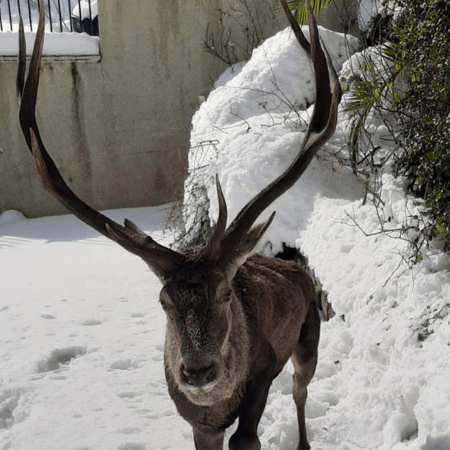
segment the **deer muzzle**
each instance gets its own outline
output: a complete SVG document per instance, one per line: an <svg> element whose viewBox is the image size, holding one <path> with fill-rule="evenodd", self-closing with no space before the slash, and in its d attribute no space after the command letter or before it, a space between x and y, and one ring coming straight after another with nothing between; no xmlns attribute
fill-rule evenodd
<svg viewBox="0 0 450 450"><path fill-rule="evenodd" d="M209 390L213 388L217 382L218 374L217 363L211 360L191 361L187 357L187 361L185 358L181 368L181 372L180 377L186 389L193 391L198 389Z"/></svg>

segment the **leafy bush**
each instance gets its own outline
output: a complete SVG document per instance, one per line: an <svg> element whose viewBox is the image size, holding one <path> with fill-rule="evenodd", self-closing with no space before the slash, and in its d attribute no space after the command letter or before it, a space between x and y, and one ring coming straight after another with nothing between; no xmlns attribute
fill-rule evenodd
<svg viewBox="0 0 450 450"><path fill-rule="evenodd" d="M301 24L306 24L307 22L306 8L304 0L293 0L287 2L288 6L294 14L295 19ZM327 6L334 2L334 0L310 0L310 3L312 11L315 16Z"/></svg>
<svg viewBox="0 0 450 450"><path fill-rule="evenodd" d="M401 151L398 156L395 165L396 172L407 177L409 181L409 190L424 198L432 225L426 231L428 239L440 234L446 234L450 229L450 47L447 42L450 31L450 2L446 0L405 0L398 3L402 6L401 15L396 19L395 33L398 40L392 47L393 54L398 69L407 68L409 77L409 88L406 96L397 106L399 113L402 138L400 145Z"/></svg>
<svg viewBox="0 0 450 450"><path fill-rule="evenodd" d="M349 150L352 166L355 172L367 176L368 153L372 159L378 148L360 145L367 136L367 117L376 115L390 127L395 143L393 152L389 155L396 175L403 175L407 180L407 190L424 199L426 207L426 218L421 228L419 241L430 240L439 235L446 235L447 251L450 247L450 49L447 41L450 33L450 2L446 0L395 0L392 4L397 15L390 21L386 19L384 35L377 36L381 45L366 52L369 57L363 67L363 73L356 76L351 86L352 98L346 107L352 118ZM384 59L384 64L373 64L373 56ZM380 168L372 166L368 169L374 173ZM420 261L420 254L416 254L416 261ZM418 252L417 244L412 242Z"/></svg>

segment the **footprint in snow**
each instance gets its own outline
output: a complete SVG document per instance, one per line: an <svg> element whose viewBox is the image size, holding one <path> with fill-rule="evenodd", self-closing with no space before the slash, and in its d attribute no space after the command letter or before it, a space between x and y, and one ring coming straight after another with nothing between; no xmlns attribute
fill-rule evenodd
<svg viewBox="0 0 450 450"><path fill-rule="evenodd" d="M19 391L11 389L7 389L0 392L0 430L5 429L10 429L14 425L15 419L15 411L18 406L20 395Z"/></svg>
<svg viewBox="0 0 450 450"><path fill-rule="evenodd" d="M117 449L118 450L147 450L147 448L145 444L140 443L136 443L128 442L130 443L125 443L120 445Z"/></svg>
<svg viewBox="0 0 450 450"><path fill-rule="evenodd" d="M84 326L97 326L102 324L101 320L89 319L82 322L83 327Z"/></svg>
<svg viewBox="0 0 450 450"><path fill-rule="evenodd" d="M141 431L141 429L136 427L129 427L127 428L119 429L117 432L121 434L131 434L140 433Z"/></svg>
<svg viewBox="0 0 450 450"><path fill-rule="evenodd" d="M120 370L128 370L132 368L131 360L129 359L124 359L122 360L118 360L112 363L111 363L110 367L111 369Z"/></svg>
<svg viewBox="0 0 450 450"><path fill-rule="evenodd" d="M133 398L141 396L142 394L138 392L132 391L125 391L117 394L118 397L122 398L133 399Z"/></svg>
<svg viewBox="0 0 450 450"><path fill-rule="evenodd" d="M56 317L50 314L42 314L41 317L45 319L50 319L48 320L56 319Z"/></svg>
<svg viewBox="0 0 450 450"><path fill-rule="evenodd" d="M72 359L86 355L87 350L85 347L79 346L73 346L60 349L53 350L47 358L45 358L38 362L37 367L39 373L43 373L48 372L55 371L61 368L61 366L68 366Z"/></svg>

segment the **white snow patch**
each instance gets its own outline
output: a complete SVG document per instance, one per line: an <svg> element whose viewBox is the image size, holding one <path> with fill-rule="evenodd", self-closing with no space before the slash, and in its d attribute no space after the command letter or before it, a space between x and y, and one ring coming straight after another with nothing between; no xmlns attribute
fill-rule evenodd
<svg viewBox="0 0 450 450"><path fill-rule="evenodd" d="M226 72L216 84L216 88L194 116L189 159L190 176L186 183L186 215L187 228L193 226L192 220L199 202L190 203L193 186L207 183L211 220L216 221L218 213L217 197L213 178L218 174L227 202L230 222L244 205L264 187L272 181L290 164L298 150L299 143L306 130L312 109L302 110L314 101L315 93L313 76L308 58L300 48L291 30L286 28L253 52L252 59L239 71L234 74ZM303 195L302 203L297 201L301 193L309 192L317 177L325 176L329 180L329 174L321 175L314 162L303 178L282 197L272 204L261 217L261 221L266 220L273 211L277 211L274 223L265 234L274 251L280 250L282 241L293 246L297 235L297 229L308 214L312 199ZM319 27L321 38L331 55L336 69L340 69L343 63L357 47L356 39ZM355 198L359 188L357 182L335 175L334 181L347 184L347 195ZM308 36L307 27L303 27L304 33Z"/></svg>
<svg viewBox="0 0 450 450"><path fill-rule="evenodd" d="M95 36L91 36L86 33L80 33L55 32L51 33L46 33L44 43L43 52L43 56L86 56L99 54L99 37ZM18 56L18 32L5 31L0 33L0 56ZM25 32L27 55L31 55L36 35L36 32Z"/></svg>
<svg viewBox="0 0 450 450"><path fill-rule="evenodd" d="M10 223L14 222L18 222L24 220L26 220L26 217L20 211L12 210L7 210L0 214L0 224Z"/></svg>

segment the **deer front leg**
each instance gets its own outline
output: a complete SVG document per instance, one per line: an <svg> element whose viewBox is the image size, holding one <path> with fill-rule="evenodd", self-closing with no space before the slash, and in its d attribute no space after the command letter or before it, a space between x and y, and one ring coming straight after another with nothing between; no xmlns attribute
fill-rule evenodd
<svg viewBox="0 0 450 450"><path fill-rule="evenodd" d="M230 438L229 445L229 450L260 450L261 446L257 433L257 428L265 407L270 386L275 376L273 369L275 358L271 349L266 349L268 356L264 361L263 357L252 366L258 367L258 372L251 371L252 376L246 387L246 391L239 407L239 424L237 430Z"/></svg>
<svg viewBox="0 0 450 450"><path fill-rule="evenodd" d="M223 432L217 434L211 435L202 433L198 430L194 429L194 441L196 450L223 450L223 446L224 434Z"/></svg>

